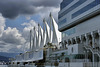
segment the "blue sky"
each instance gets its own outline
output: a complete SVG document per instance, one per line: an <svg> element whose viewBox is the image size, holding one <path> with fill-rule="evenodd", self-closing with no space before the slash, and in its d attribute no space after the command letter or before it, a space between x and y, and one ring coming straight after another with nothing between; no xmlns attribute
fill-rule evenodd
<svg viewBox="0 0 100 67"><path fill-rule="evenodd" d="M15 53L24 52L28 50L29 48L29 32L31 28L32 30L35 25L37 27L38 22L41 26L43 26L43 22L42 21L45 17L48 23L49 19L50 21L49 17L49 13L51 12L54 18L57 20L58 16L58 13L60 9L59 7L62 0L0 0L0 52L8 52L13 53L13 52Z"/></svg>
<svg viewBox="0 0 100 67"><path fill-rule="evenodd" d="M20 25L26 22L27 23L31 20L33 20L42 25L42 20L40 19L40 15L36 14L37 15L30 16L30 18L28 19L24 16L20 16L14 19L8 19L7 17L6 21L6 25L5 29L7 29L7 27L15 28L15 27L19 30L23 30L23 29L25 26Z"/></svg>

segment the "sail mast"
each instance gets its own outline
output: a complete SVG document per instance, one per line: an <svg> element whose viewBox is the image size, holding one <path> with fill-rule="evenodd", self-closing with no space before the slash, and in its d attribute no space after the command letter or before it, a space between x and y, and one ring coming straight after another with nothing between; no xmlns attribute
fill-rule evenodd
<svg viewBox="0 0 100 67"><path fill-rule="evenodd" d="M30 30L30 51L31 49L31 38L32 34L31 36L32 30Z"/></svg>

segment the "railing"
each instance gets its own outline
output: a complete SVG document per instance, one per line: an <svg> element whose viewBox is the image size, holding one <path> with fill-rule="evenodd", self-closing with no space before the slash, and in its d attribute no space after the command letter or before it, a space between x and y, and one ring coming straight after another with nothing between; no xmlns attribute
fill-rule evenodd
<svg viewBox="0 0 100 67"><path fill-rule="evenodd" d="M58 66L54 66L56 65L53 63L46 63L42 66L38 66L40 67L100 67L100 62L94 62L94 66L93 66L93 62L69 62L65 63L58 63ZM38 67L34 65L34 64L32 65L8 65L8 67Z"/></svg>
<svg viewBox="0 0 100 67"><path fill-rule="evenodd" d="M67 63L59 63L59 66L58 67L100 67L100 62L95 62L95 65L93 66L93 62L71 62Z"/></svg>
<svg viewBox="0 0 100 67"><path fill-rule="evenodd" d="M90 50L92 53L97 54L100 58L100 54L99 50L95 49L90 46L84 45L85 48Z"/></svg>
<svg viewBox="0 0 100 67"><path fill-rule="evenodd" d="M89 62L91 60L87 59L70 59L71 62Z"/></svg>
<svg viewBox="0 0 100 67"><path fill-rule="evenodd" d="M27 52L23 54L16 56L15 60L16 58L16 60L12 62L27 62L32 61L39 60L43 59L43 50L39 51L35 52L36 51L32 52Z"/></svg>
<svg viewBox="0 0 100 67"><path fill-rule="evenodd" d="M59 49L58 49L51 50L55 52L68 49L69 48L61 48Z"/></svg>
<svg viewBox="0 0 100 67"><path fill-rule="evenodd" d="M84 64L83 62L83 67L96 67L100 67L100 62L94 62L94 66L93 66L93 62L85 62Z"/></svg>

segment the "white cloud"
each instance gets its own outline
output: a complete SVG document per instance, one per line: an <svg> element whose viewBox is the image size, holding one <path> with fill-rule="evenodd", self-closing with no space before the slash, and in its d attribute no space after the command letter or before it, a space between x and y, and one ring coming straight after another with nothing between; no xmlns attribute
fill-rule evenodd
<svg viewBox="0 0 100 67"><path fill-rule="evenodd" d="M25 39L29 41L30 30L31 30L35 27L37 30L38 25L34 20L30 20L30 22L26 22L21 25L25 26L24 30L23 28L23 33L22 34Z"/></svg>
<svg viewBox="0 0 100 67"><path fill-rule="evenodd" d="M18 45L26 43L25 42L25 40L19 32L20 31L15 28L11 28L9 27L5 30L4 31L1 37L2 41L4 41L4 42L13 44Z"/></svg>
<svg viewBox="0 0 100 67"><path fill-rule="evenodd" d="M26 10L26 12L22 10L18 12L22 12L23 13L20 13L16 14L17 10L13 11L12 10L14 9L12 9L6 13L6 12L1 13L3 14L3 17L0 13L0 51L11 52L19 52L24 50L25 51L29 49L29 45L30 43L29 44L30 29L33 29L33 27L36 27L37 30L38 25L36 24L38 23L33 20L30 20L31 19L30 14L32 15L33 14L39 14L41 16L41 20L44 18L46 18L48 22L49 14L51 11L52 13L52 14L57 21L58 15L58 11L60 10L59 8L59 4L62 0L57 1L51 0L45 1L47 0L40 1L42 0L35 0L37 1L33 0L30 0L31 5L34 5L31 7L32 11L31 9L30 11L30 7L29 10L27 9L26 8L29 8L28 7L25 8L24 9L25 10ZM29 20L31 21L30 22L26 22L22 24L24 27L25 25L25 27L21 33L19 31L17 28L13 28L9 27L5 30L3 29L6 27L5 22L6 21L4 17L11 18L13 18L19 15L22 14L26 14L26 19ZM16 0L16 1L18 4L19 5L19 0L18 1ZM20 8L23 8L23 6L21 7ZM27 4L25 5L30 5L28 4ZM18 11L19 9L19 8L18 6ZM34 2L35 4L32 3ZM57 2L57 6L56 4ZM6 6L5 8L7 8ZM8 4L9 6L9 3ZM15 5L16 7L16 4ZM5 15L6 14L8 15Z"/></svg>
<svg viewBox="0 0 100 67"><path fill-rule="evenodd" d="M17 48L20 49L22 45L18 45Z"/></svg>
<svg viewBox="0 0 100 67"><path fill-rule="evenodd" d="M37 30L38 26L37 22L33 21L35 20L31 20L28 22L26 22L20 25L25 26L25 28L23 30L22 35L25 39L26 41L24 45L18 46L16 47L20 48L19 47L23 49L24 51L28 51L30 46L30 30L33 30L34 26ZM34 33L34 32L33 31L33 33Z"/></svg>
<svg viewBox="0 0 100 67"><path fill-rule="evenodd" d="M21 25L28 27L30 29L35 26L37 26L37 24L34 20L30 20L30 22L26 23L28 22L26 22Z"/></svg>
<svg viewBox="0 0 100 67"><path fill-rule="evenodd" d="M58 13L60 10L60 8L58 7L49 7L39 6L41 7L37 7L36 10L38 11L38 15L40 15L41 19L40 18L41 22L44 18L47 19L48 22L49 18L50 20L49 15L51 12L56 21L58 21Z"/></svg>
<svg viewBox="0 0 100 67"><path fill-rule="evenodd" d="M23 23L22 25L25 26L25 27L21 33L19 31L17 28L13 28L9 27L8 28L4 30L5 26L6 28L5 21L6 21L4 17L2 17L1 13L0 16L0 32L1 30L0 35L1 35L0 40L1 41L0 44L0 51L9 52L20 52L21 51L22 53L23 49L25 51L29 50L30 42L29 43L30 38L29 40L30 34L31 33L29 33L32 28L33 30L33 27L37 27L35 28L38 29L38 25L37 22L33 21L35 20L31 20L30 19L29 15L27 18L27 20L30 20L31 21ZM56 19L58 17L56 17L58 10L59 12L59 8L50 7L52 8L46 7L47 8L41 7L36 8L39 10L41 10L41 12L39 12L39 16L40 14L41 18L45 18L48 19L50 11L51 13L52 11L52 13Z"/></svg>
<svg viewBox="0 0 100 67"><path fill-rule="evenodd" d="M16 46L16 45L8 43L3 42L7 45L0 45L1 46L2 46L0 49L1 52L14 52L12 51L8 51L11 50L12 48L16 48L15 51L17 49Z"/></svg>
<svg viewBox="0 0 100 67"><path fill-rule="evenodd" d="M21 51L22 53L23 49L21 47L24 43L25 45L26 39L25 41L24 36L23 38L21 33L18 32L20 31L15 28L11 28L9 27L5 30L3 30L2 35L0 38L0 51L5 52L20 52Z"/></svg>

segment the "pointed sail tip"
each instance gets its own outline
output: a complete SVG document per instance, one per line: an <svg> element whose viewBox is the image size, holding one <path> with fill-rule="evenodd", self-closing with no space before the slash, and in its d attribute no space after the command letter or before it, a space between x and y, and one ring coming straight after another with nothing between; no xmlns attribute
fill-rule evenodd
<svg viewBox="0 0 100 67"><path fill-rule="evenodd" d="M32 30L29 31L32 32Z"/></svg>
<svg viewBox="0 0 100 67"><path fill-rule="evenodd" d="M40 26L40 24L37 25Z"/></svg>
<svg viewBox="0 0 100 67"><path fill-rule="evenodd" d="M35 26L34 29L35 31Z"/></svg>
<svg viewBox="0 0 100 67"><path fill-rule="evenodd" d="M49 16L51 17L52 16L51 11Z"/></svg>
<svg viewBox="0 0 100 67"><path fill-rule="evenodd" d="M45 22L45 18L44 17L43 22Z"/></svg>

